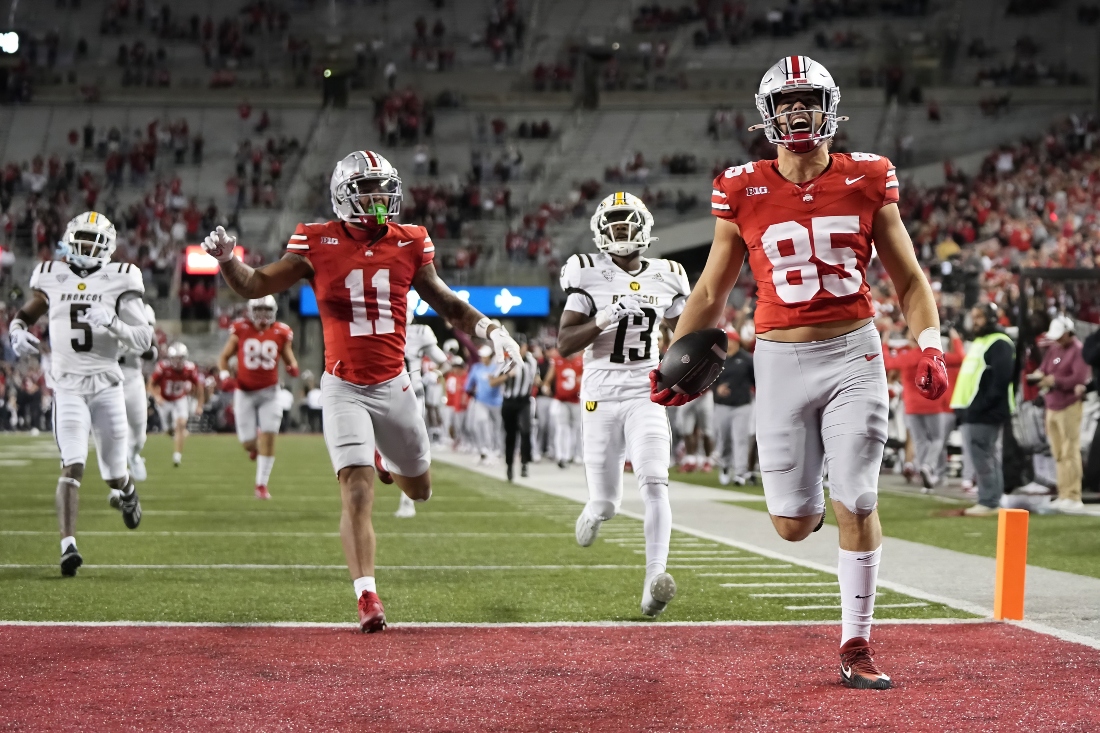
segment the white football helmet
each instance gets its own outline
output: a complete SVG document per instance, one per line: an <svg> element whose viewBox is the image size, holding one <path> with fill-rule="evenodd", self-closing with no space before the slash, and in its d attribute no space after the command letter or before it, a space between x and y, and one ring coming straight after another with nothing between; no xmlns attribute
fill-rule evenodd
<svg viewBox="0 0 1100 733"><path fill-rule="evenodd" d="M94 211L89 211L74 217L68 224L58 246L58 254L68 263L83 269L91 269L105 264L110 261L116 247L116 229L107 217Z"/></svg>
<svg viewBox="0 0 1100 733"><path fill-rule="evenodd" d="M262 330L275 322L277 311L277 303L275 299L272 295L267 295L260 298L250 299L247 304L246 309L249 320L258 328Z"/></svg>
<svg viewBox="0 0 1100 733"><path fill-rule="evenodd" d="M177 368L182 367L188 356L188 350L186 344L179 342L170 344L167 350L167 357L169 362L172 366Z"/></svg>
<svg viewBox="0 0 1100 733"><path fill-rule="evenodd" d="M764 123L749 129L763 129L769 142L785 147L793 152L802 153L809 152L835 135L839 121L847 119L836 115L841 94L831 75L825 67L806 56L790 56L782 59L769 69L762 78L755 99L757 108ZM775 113L780 97L785 93L806 90L820 92L822 123L815 129L800 130L792 132L787 119L797 112L789 111L779 114Z"/></svg>
<svg viewBox="0 0 1100 733"><path fill-rule="evenodd" d="M330 191L333 210L337 217L344 221L364 224L371 223L382 224L399 215L401 209L402 189L401 179L396 169L383 156L368 150L360 150L350 154L338 163L333 172L330 182ZM363 197L368 197L369 203L364 206Z"/></svg>
<svg viewBox="0 0 1100 733"><path fill-rule="evenodd" d="M613 255L628 256L636 252L644 251L657 238L650 236L654 221L652 215L641 199L629 193L617 192L603 199L597 207L590 224L596 246L599 250Z"/></svg>

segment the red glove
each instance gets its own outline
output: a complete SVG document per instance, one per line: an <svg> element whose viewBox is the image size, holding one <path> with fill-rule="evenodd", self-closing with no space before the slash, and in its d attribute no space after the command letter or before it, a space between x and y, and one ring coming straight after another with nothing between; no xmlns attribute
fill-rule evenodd
<svg viewBox="0 0 1100 733"><path fill-rule="evenodd" d="M681 406L690 402L700 396L674 392L671 388L658 391L659 370L652 370L649 375L651 386L651 401L666 406Z"/></svg>
<svg viewBox="0 0 1100 733"><path fill-rule="evenodd" d="M299 377L299 367L296 365L287 365L286 370L287 374L292 377Z"/></svg>
<svg viewBox="0 0 1100 733"><path fill-rule="evenodd" d="M930 400L938 400L945 392L949 384L948 376L942 351L930 347L923 350L921 359L918 364L915 385L921 395Z"/></svg>

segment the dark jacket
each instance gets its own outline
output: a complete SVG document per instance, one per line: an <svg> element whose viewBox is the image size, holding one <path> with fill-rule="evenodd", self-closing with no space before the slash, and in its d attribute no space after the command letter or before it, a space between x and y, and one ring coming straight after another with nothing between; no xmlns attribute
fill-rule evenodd
<svg viewBox="0 0 1100 733"><path fill-rule="evenodd" d="M982 374L977 391L972 402L966 409L961 411L962 422L998 425L1002 424L1010 417L1009 388L1012 382L1015 359L1014 347L1008 341L996 340L983 355L988 367Z"/></svg>
<svg viewBox="0 0 1100 733"><path fill-rule="evenodd" d="M723 371L717 380L713 389L715 404L731 406L742 406L750 403L752 399L751 388L755 386L752 355L742 348L735 354L725 360ZM730 395L722 396L719 391L721 384L729 387Z"/></svg>

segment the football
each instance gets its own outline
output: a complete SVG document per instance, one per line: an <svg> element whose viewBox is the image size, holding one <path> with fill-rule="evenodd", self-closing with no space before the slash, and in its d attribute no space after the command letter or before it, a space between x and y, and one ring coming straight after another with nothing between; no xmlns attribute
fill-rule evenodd
<svg viewBox="0 0 1100 733"><path fill-rule="evenodd" d="M722 328L708 328L685 335L670 346L660 362L658 384L660 390L671 388L678 393L694 395L703 392L717 379L721 372L726 358L727 336Z"/></svg>

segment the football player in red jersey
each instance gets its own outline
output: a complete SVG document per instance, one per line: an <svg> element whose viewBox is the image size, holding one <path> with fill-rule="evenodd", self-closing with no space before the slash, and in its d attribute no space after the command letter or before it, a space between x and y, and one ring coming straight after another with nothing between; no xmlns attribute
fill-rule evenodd
<svg viewBox="0 0 1100 733"><path fill-rule="evenodd" d="M466 332L491 342L502 373L514 368L520 350L507 331L464 302L443 283L434 270L434 246L424 227L398 224L402 195L400 176L385 158L371 151L355 151L338 163L329 182L335 221L299 225L291 237L285 254L279 261L254 269L233 256L236 241L220 227L205 239L202 247L219 261L222 276L234 291L247 298L258 298L286 290L303 278L313 282L322 321L326 366L322 381L324 434L342 496L341 539L359 603L359 623L365 633L384 629L385 615L375 585L375 537L371 522L375 474L383 481L394 481L412 500L425 501L431 496L429 439L404 362L407 295L412 287L439 315Z"/></svg>
<svg viewBox="0 0 1100 733"><path fill-rule="evenodd" d="M717 222L707 264L677 324L675 337L717 325L746 255L757 286L755 370L757 395L757 440L765 496L773 524L782 538L798 542L820 527L824 519L823 468L828 465L830 494L840 534L839 583L842 609L841 680L849 687L887 689L892 681L875 665L869 643L881 545L881 529L877 512L877 485L888 416L886 379L865 271L875 249L895 288L907 322L923 351L914 387L929 399L937 399L947 388L937 307L898 210L898 182L891 161L874 154L830 154L827 143L837 130L839 91L827 69L803 55L784 58L765 73L755 99L768 140L778 146L778 159L732 167L714 180L712 206ZM664 404L680 404L692 397L655 388L651 398Z"/></svg>
<svg viewBox="0 0 1100 733"><path fill-rule="evenodd" d="M187 432L187 423L192 413L198 415L202 413L204 397L203 381L195 364L187 359L188 351L185 344L177 342L167 348L167 358L158 362L150 378L149 390L165 418L165 430L170 426L174 428L174 442L173 463L176 468L181 464L183 447Z"/></svg>
<svg viewBox="0 0 1100 733"><path fill-rule="evenodd" d="M551 394L549 385L553 385L552 419L555 426L554 444L559 467L565 469L569 463L579 459L582 450L581 427L582 418L580 404L581 379L583 371L583 354L578 352L568 357L563 357L555 350L545 381L543 389Z"/></svg>
<svg viewBox="0 0 1100 733"><path fill-rule="evenodd" d="M292 349L293 333L289 326L276 320L277 304L272 295L248 301L247 316L230 324L230 334L218 362L220 380L224 383L230 378L229 358L237 356L236 387L234 394L234 412L238 438L252 460L256 461L255 497L259 499L271 499L267 486L274 463L274 444L282 419L282 409L279 403L278 362L281 356L288 375L295 377L300 372Z"/></svg>

